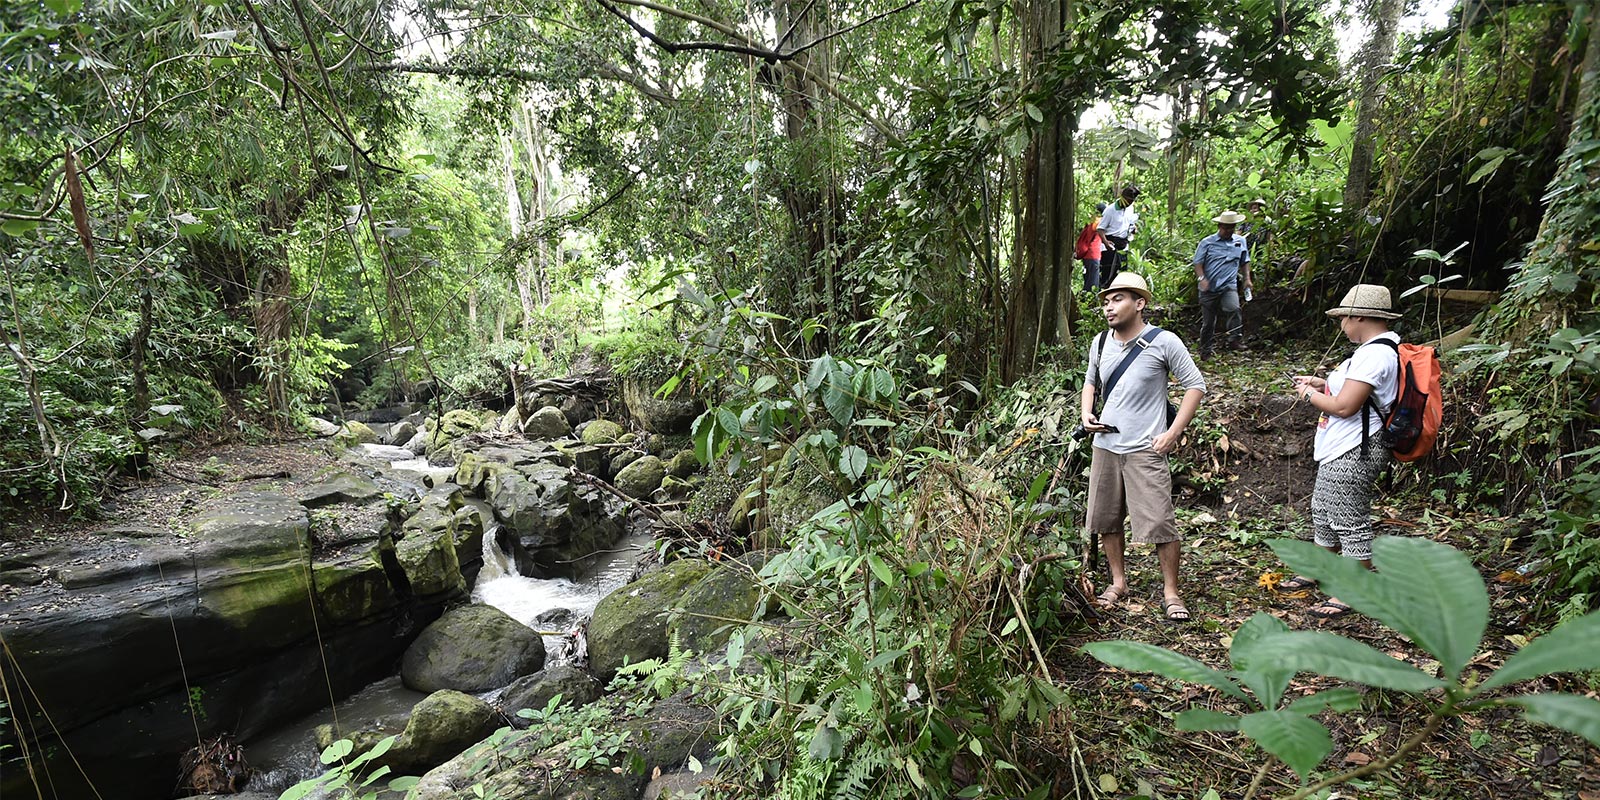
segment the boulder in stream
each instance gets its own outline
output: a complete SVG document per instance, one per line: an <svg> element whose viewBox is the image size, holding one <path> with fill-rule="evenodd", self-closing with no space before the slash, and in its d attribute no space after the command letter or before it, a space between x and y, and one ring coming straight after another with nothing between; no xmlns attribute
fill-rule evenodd
<svg viewBox="0 0 1600 800"><path fill-rule="evenodd" d="M668 652L667 611L678 604L684 591L711 571L711 563L701 560L679 560L666 565L614 591L599 602L591 618L587 631L590 670L603 681L609 681L624 663L636 663L645 659L665 657Z"/></svg>
<svg viewBox="0 0 1600 800"><path fill-rule="evenodd" d="M544 406L533 413L525 422L522 431L524 436L530 439L549 440L564 438L571 435L572 429L565 414L556 406Z"/></svg>
<svg viewBox="0 0 1600 800"><path fill-rule="evenodd" d="M633 461L623 468L617 475L615 483L618 489L631 498L648 498L656 489L660 487L665 476L665 469L661 460L655 456L647 455Z"/></svg>
<svg viewBox="0 0 1600 800"><path fill-rule="evenodd" d="M603 694L603 688L599 681L581 669L567 664L561 664L519 679L503 690L496 704L511 721L514 727L527 728L531 724L529 719L516 715L522 709L543 710L557 694L562 698L561 706L565 708L581 707L597 700Z"/></svg>
<svg viewBox="0 0 1600 800"><path fill-rule="evenodd" d="M687 433L694 420L704 409L703 404L688 395L687 391L678 391L670 398L665 399L657 397L651 384L634 378L624 379L622 389L623 401L632 417L645 429L654 433L669 434Z"/></svg>
<svg viewBox="0 0 1600 800"><path fill-rule="evenodd" d="M588 423L582 430L581 439L585 444L594 445L602 445L613 444L624 434L625 430L620 424L609 420L595 420Z"/></svg>
<svg viewBox="0 0 1600 800"><path fill-rule="evenodd" d="M446 762L471 746L486 738L500 727L500 715L486 702L472 695L452 690L441 690L430 694L413 709L404 731L389 750L375 760L375 765L388 765L398 774L417 775Z"/></svg>
<svg viewBox="0 0 1600 800"><path fill-rule="evenodd" d="M505 686L518 678L538 671L544 666L545 654L543 639L539 634L496 608L484 605L469 605L451 610L425 629L406 651L402 660L401 677L406 686L418 691L433 692L448 688L468 692L480 692Z"/></svg>
<svg viewBox="0 0 1600 800"><path fill-rule="evenodd" d="M701 653L708 653L725 645L737 621L759 621L767 615L766 595L759 581L754 577L771 557L771 550L747 554L734 561L718 565L683 593L680 604L685 612L672 620L668 627L668 635L677 634L682 647Z"/></svg>

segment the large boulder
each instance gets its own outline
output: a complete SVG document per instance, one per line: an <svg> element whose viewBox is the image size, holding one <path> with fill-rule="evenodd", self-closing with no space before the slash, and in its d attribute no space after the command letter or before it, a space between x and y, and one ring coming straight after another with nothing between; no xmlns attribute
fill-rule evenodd
<svg viewBox="0 0 1600 800"><path fill-rule="evenodd" d="M392 425L384 440L385 444L404 447L418 434L419 430L415 424L403 420Z"/></svg>
<svg viewBox="0 0 1600 800"><path fill-rule="evenodd" d="M699 653L708 653L725 645L735 624L728 620L758 621L767 615L766 594L755 576L770 558L770 551L746 554L737 560L719 565L683 593L680 604L683 613L673 618L668 627L669 636L678 635L681 646Z"/></svg>
<svg viewBox="0 0 1600 800"><path fill-rule="evenodd" d="M556 406L545 406L534 412L523 424L522 434L529 439L548 440L564 438L571 435L571 427L564 413Z"/></svg>
<svg viewBox="0 0 1600 800"><path fill-rule="evenodd" d="M607 682L624 663L636 663L645 659L665 657L668 652L667 611L678 605L683 592L711 571L711 563L700 560L680 560L666 565L614 591L601 600L594 611L586 631L591 672Z"/></svg>
<svg viewBox="0 0 1600 800"><path fill-rule="evenodd" d="M501 692L497 700L498 708L510 719L515 727L527 728L531 721L516 714L523 709L544 710L551 700L559 695L562 707L569 708L581 707L597 700L603 694L603 687L593 676L574 666L561 664L519 679Z"/></svg>
<svg viewBox="0 0 1600 800"><path fill-rule="evenodd" d="M628 463L617 475L615 482L616 487L627 496L635 498L647 498L661 485L665 475L665 468L661 460L655 456L647 455Z"/></svg>
<svg viewBox="0 0 1600 800"><path fill-rule="evenodd" d="M675 454L666 464L667 474L677 478L686 478L698 471L701 465L693 449L684 449Z"/></svg>
<svg viewBox="0 0 1600 800"><path fill-rule="evenodd" d="M611 545L622 532L624 512L619 503L597 487L573 478L568 469L555 464L541 462L517 467L489 468L481 489L499 521L513 532L538 565L548 571L559 572L561 567Z"/></svg>
<svg viewBox="0 0 1600 800"><path fill-rule="evenodd" d="M582 428L581 439L585 444L594 445L607 445L616 443L626 431L620 424L609 420L594 420Z"/></svg>
<svg viewBox="0 0 1600 800"><path fill-rule="evenodd" d="M704 409L704 405L684 392L678 392L666 399L656 397L653 385L640 380L631 378L623 380L623 400L630 414L645 429L655 433L670 434L687 433L694 420Z"/></svg>
<svg viewBox="0 0 1600 800"><path fill-rule="evenodd" d="M449 451L450 445L460 438L479 431L483 426L483 422L478 415L468 410L456 409L448 412L429 430L427 441L427 455L431 458Z"/></svg>
<svg viewBox="0 0 1600 800"><path fill-rule="evenodd" d="M446 762L476 743L486 738L500 727L500 716L490 704L474 696L453 690L441 690L431 694L415 706L403 732L388 751L375 760L375 765L387 765L398 774L417 775Z"/></svg>
<svg viewBox="0 0 1600 800"><path fill-rule="evenodd" d="M339 470L328 473L320 482L300 491L298 495L300 502L308 508L318 508L329 505L360 502L374 498L383 493L373 481L346 471Z"/></svg>
<svg viewBox="0 0 1600 800"><path fill-rule="evenodd" d="M336 437L339 441L349 444L376 444L380 442L380 437L371 427L361 421L349 420L344 423L341 433Z"/></svg>
<svg viewBox="0 0 1600 800"><path fill-rule="evenodd" d="M480 692L505 686L521 676L532 674L542 668L546 656L543 641L539 634L496 608L484 605L470 605L449 611L427 628L406 651L402 661L401 676L406 686L418 691L433 692L448 688L468 692Z"/></svg>

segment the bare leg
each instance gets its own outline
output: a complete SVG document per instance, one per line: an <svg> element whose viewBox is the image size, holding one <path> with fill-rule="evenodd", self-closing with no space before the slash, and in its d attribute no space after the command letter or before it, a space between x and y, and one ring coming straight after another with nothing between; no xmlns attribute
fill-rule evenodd
<svg viewBox="0 0 1600 800"><path fill-rule="evenodd" d="M1181 541L1173 541L1155 545L1163 581L1164 597L1169 600L1180 598L1179 587L1179 569L1181 550Z"/></svg>
<svg viewBox="0 0 1600 800"><path fill-rule="evenodd" d="M1100 536L1111 578L1111 584L1101 598L1107 606L1114 604L1128 594L1127 581L1125 570L1125 533L1114 534L1104 533ZM1109 597L1113 593L1115 597Z"/></svg>

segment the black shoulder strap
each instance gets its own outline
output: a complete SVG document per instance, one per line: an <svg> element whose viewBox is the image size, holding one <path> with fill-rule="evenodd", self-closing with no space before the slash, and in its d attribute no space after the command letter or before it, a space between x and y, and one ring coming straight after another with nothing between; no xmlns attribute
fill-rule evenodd
<svg viewBox="0 0 1600 800"><path fill-rule="evenodd" d="M1134 361L1145 352L1156 337L1161 333L1162 329L1156 326L1151 326L1148 330L1135 341L1139 349L1126 357L1120 362L1117 368L1107 380L1100 395L1102 399L1108 398L1120 378ZM1102 337L1110 335L1108 330ZM1102 349L1104 344L1103 337L1101 343Z"/></svg>

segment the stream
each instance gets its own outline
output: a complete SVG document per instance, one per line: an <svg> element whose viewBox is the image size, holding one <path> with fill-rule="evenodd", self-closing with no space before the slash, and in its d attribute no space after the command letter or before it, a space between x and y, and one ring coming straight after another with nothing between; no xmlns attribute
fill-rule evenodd
<svg viewBox="0 0 1600 800"><path fill-rule="evenodd" d="M545 635L546 667L573 661L583 651L580 631L601 599L628 581L640 557L653 545L649 531L629 531L610 547L577 565L578 578L535 579L518 574L514 559L498 546L497 529L484 534L483 564L471 593L472 602L490 605ZM314 732L317 726L336 722L345 729L354 729L378 718L404 716L427 695L404 687L398 674L374 682L348 698L279 729L243 743L249 763L257 772L246 787L248 791L278 793L321 772ZM436 467L400 448L366 445L363 456L388 463L389 469L409 476L446 478L454 469ZM492 703L498 689L479 695Z"/></svg>

